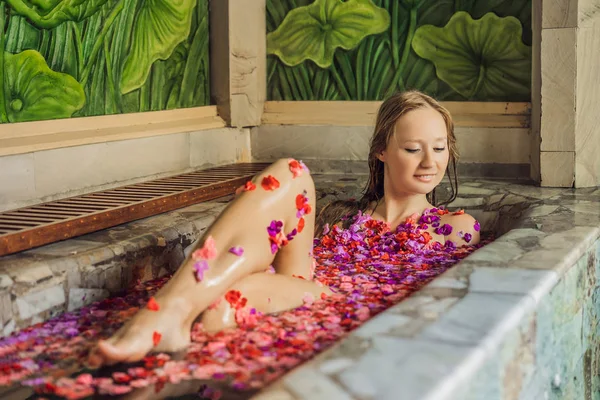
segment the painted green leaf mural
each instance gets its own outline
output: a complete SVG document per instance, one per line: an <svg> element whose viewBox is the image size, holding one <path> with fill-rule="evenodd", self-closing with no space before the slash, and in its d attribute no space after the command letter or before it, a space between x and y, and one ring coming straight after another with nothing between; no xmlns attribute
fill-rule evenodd
<svg viewBox="0 0 600 400"><path fill-rule="evenodd" d="M53 71L47 66L46 62L40 53L34 50L27 50L15 55L4 52L4 100L8 122L19 122L50 119L71 117L73 113L82 108L85 102L85 95L82 87L74 78L67 74Z"/></svg>
<svg viewBox="0 0 600 400"><path fill-rule="evenodd" d="M187 38L190 33L193 9L197 5L197 0L144 0L138 13L134 28L130 52L125 64L120 84L121 93L126 94L141 87L146 81L152 65L157 60L164 60L168 59L177 45Z"/></svg>
<svg viewBox="0 0 600 400"><path fill-rule="evenodd" d="M526 98L530 95L531 75L531 48L522 42L522 25L515 17L499 17L492 13L488 13L478 20L473 20L467 12L459 12L454 14L446 26L441 28L430 25L426 25L418 28L412 42L413 49L421 57L434 63L437 76L465 98L472 99L500 100L509 97L519 96Z"/></svg>
<svg viewBox="0 0 600 400"><path fill-rule="evenodd" d="M340 46L336 49L325 35L325 30L331 28L321 23L319 12L308 13L308 9L328 11L329 4L348 7L363 7L366 2L348 1L327 2L322 0L266 0L266 12L269 50L267 78L267 99L275 100L381 100L393 92L416 88L440 100L455 101L473 100L494 101L530 101L529 80L531 51L527 46L531 46L531 0L370 0L369 4L387 11L390 21L386 30L363 37L351 50ZM448 52L436 52L441 60L438 66L429 58L425 58L415 52L413 41L417 29L429 25L443 29L451 19L465 12L477 20L490 12L499 17L512 17L518 19L496 29L492 35L500 33L517 52L506 52L502 44L495 44L483 52L471 51L486 57L481 90L470 91L455 82L464 78L448 79L453 85L440 78L439 71L449 65L443 64ZM512 86L506 86L502 94L496 90L504 85L494 83L507 77ZM326 45L330 48L328 60L318 64L309 60L323 59ZM467 55L469 65L479 65L478 57ZM457 44L469 47L473 39L459 33L466 42ZM282 38L279 43L273 43L275 33ZM525 47L517 43L519 35ZM521 71L511 71L506 75L507 69L517 69ZM500 77L493 74L500 68ZM297 53L312 53L304 57ZM485 69L493 61L490 71ZM291 19L297 13L296 23ZM477 30L482 28L476 22ZM472 27L465 23L465 29Z"/></svg>
<svg viewBox="0 0 600 400"><path fill-rule="evenodd" d="M378 7L370 0L318 0L307 6L299 7L289 12L279 27L267 35L267 54L276 54L287 66L295 66L307 59L314 61L319 67L326 68L332 64L335 51L338 47L348 50L357 46L366 36L383 32L388 28L390 21L389 13L385 9Z"/></svg>
<svg viewBox="0 0 600 400"><path fill-rule="evenodd" d="M66 21L81 21L97 12L108 0L31 0L27 1L21 0L5 0L12 8L14 12L27 18L31 23L40 28L51 29L61 24ZM114 2L114 0L109 1Z"/></svg>

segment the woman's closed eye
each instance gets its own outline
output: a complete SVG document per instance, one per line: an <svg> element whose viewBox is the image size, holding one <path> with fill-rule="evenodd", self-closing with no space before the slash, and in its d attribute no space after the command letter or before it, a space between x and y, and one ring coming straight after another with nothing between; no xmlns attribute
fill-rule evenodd
<svg viewBox="0 0 600 400"><path fill-rule="evenodd" d="M410 153L416 153L420 151L422 149L417 149L405 148L405 152L406 151ZM446 150L446 148L445 147L442 147L438 148L434 148L433 150L437 152L442 152Z"/></svg>

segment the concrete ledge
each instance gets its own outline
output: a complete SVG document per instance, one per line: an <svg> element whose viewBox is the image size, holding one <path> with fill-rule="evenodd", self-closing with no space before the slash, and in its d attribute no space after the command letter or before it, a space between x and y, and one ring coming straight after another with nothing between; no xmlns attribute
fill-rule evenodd
<svg viewBox="0 0 600 400"><path fill-rule="evenodd" d="M373 130L373 126L286 125L263 125L252 129L251 136L252 158L256 161L271 161L281 158L292 157L306 161L311 160L324 164L330 163L339 165L359 163L362 168L366 167L370 141ZM474 176L496 178L530 178L530 128L520 128L456 127L455 131L460 155L459 168L464 176Z"/></svg>
<svg viewBox="0 0 600 400"><path fill-rule="evenodd" d="M55 149L0 157L0 212L64 198L182 173L201 168L250 161L250 138L249 129L222 128L141 138Z"/></svg>

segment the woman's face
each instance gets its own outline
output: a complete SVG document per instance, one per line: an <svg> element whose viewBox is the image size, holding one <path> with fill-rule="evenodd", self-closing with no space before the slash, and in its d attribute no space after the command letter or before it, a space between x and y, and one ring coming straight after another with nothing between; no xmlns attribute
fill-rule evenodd
<svg viewBox="0 0 600 400"><path fill-rule="evenodd" d="M448 164L449 158L447 131L445 121L441 114L432 108L427 107L409 112L400 118L395 125L395 132L391 137L386 148L378 157L384 164L384 174L388 187L396 193L409 194L426 194L431 192L442 180Z"/></svg>

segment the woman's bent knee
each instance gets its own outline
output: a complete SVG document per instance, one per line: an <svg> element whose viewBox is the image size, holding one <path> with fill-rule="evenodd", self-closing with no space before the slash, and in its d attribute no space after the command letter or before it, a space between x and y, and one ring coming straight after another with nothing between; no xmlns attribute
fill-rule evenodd
<svg viewBox="0 0 600 400"><path fill-rule="evenodd" d="M284 172L290 174L290 177L302 183L308 182L314 187L313 180L307 168L302 168L302 172L298 176L294 176L294 171L295 167L292 163L297 160L290 158L281 158L276 161L271 165L278 174L281 173L283 177Z"/></svg>

